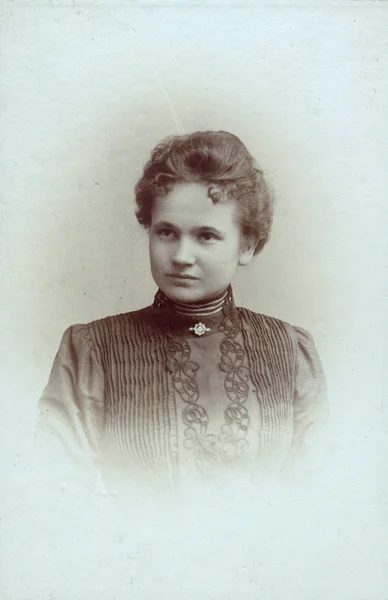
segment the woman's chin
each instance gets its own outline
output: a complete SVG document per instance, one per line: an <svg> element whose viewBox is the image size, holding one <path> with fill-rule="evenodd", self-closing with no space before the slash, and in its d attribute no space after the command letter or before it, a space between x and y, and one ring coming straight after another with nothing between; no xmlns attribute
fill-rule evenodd
<svg viewBox="0 0 388 600"><path fill-rule="evenodd" d="M170 288L163 290L167 297L174 301L179 302L198 302L202 300L203 296L199 293L192 290L183 289L179 288L180 289L173 289Z"/></svg>
<svg viewBox="0 0 388 600"><path fill-rule="evenodd" d="M159 286L167 297L171 300L178 302L197 302L201 300L206 297L206 291L199 289L194 286L174 285L167 285L163 287Z"/></svg>
<svg viewBox="0 0 388 600"><path fill-rule="evenodd" d="M199 285L174 285L168 284L166 285L159 285L159 287L170 300L177 302L182 302L193 303L204 302L215 297L225 289L223 286L220 290L207 289Z"/></svg>

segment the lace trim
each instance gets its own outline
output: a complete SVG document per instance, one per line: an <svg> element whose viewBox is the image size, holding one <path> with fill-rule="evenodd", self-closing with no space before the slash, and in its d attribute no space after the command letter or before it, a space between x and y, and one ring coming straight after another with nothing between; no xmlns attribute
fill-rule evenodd
<svg viewBox="0 0 388 600"><path fill-rule="evenodd" d="M188 342L184 339L171 338L167 348L168 355L167 366L172 376L175 389L179 396L188 405L183 409L182 418L185 426L184 435L184 447L193 451L198 469L204 474L214 474L230 466L232 462L246 454L249 448L247 437L250 421L249 413L245 405L249 392L249 383L251 379L250 369L244 365L245 352L243 346L234 339L240 331L241 327L238 315L234 312L226 315L218 329L226 336L220 343L221 361L219 365L220 369L225 372L224 387L229 403L224 412L224 423L218 436L208 433L209 416L206 410L199 402L199 389L196 377L200 365L190 359L191 351Z"/></svg>

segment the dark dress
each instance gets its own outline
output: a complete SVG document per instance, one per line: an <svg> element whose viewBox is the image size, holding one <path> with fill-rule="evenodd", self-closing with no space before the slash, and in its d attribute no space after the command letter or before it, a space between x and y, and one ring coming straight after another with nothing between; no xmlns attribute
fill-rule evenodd
<svg viewBox="0 0 388 600"><path fill-rule="evenodd" d="M41 439L60 439L71 456L80 464L98 469L108 479L114 473L131 481L154 481L170 487L186 477L215 480L244 473L251 477L279 472L312 443L327 415L326 389L322 367L311 336L305 331L276 319L235 306L231 292L221 312L205 321L206 335L198 336L193 332L194 320L177 315L166 297L159 291L152 306L141 310L109 317L86 324L70 326L64 334L46 387L39 404L38 435Z"/></svg>

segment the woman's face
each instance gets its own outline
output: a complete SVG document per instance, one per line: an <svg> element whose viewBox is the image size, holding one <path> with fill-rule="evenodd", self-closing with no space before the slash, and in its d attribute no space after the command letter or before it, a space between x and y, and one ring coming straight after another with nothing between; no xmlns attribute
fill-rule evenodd
<svg viewBox="0 0 388 600"><path fill-rule="evenodd" d="M236 271L238 264L243 265L250 263L253 253L253 245L244 246L237 218L237 204L235 200L223 200L215 204L208 194L208 186L197 183L177 183L166 196L156 198L152 212L152 217L149 235L149 246L151 270L156 284L170 299L183 302L196 302L212 297L229 285Z"/></svg>

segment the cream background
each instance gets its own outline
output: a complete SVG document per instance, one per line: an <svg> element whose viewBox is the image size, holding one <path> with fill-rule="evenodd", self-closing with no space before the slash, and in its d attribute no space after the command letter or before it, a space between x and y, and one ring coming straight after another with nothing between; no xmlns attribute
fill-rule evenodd
<svg viewBox="0 0 388 600"><path fill-rule="evenodd" d="M277 196L277 205L272 240L253 265L240 270L234 291L238 303L308 329L314 336L325 367L333 412L329 454L331 494L344 493L344 504L357 498L366 512L354 514L354 530L365 524L357 534L350 525L346 559L330 568L327 598L384 599L383 575L386 486L383 449L387 431L386 407L383 417L383 361L386 332L386 202L388 151L387 131L388 5L379 2L327 3L248 3L243 7L173 3L168 7L141 3L15 2L4 5L1 27L1 88L2 310L2 395L0 429L5 503L4 513L12 527L5 532L5 548L0 555L4 570L4 599L28 597L20 572L27 569L28 593L38 599L41 580L29 562L28 544L18 565L12 561L23 526L13 511L14 485L24 479L19 457L29 451L37 403L64 329L69 325L144 306L151 301L155 288L148 272L147 240L134 219L132 190L153 145L168 134L201 129L226 129L240 136L266 172ZM295 598L311 599L327 586L311 572L303 580L309 592L295 592ZM64 592L54 598L75 598L73 587ZM341 515L332 527L341 529Z"/></svg>

